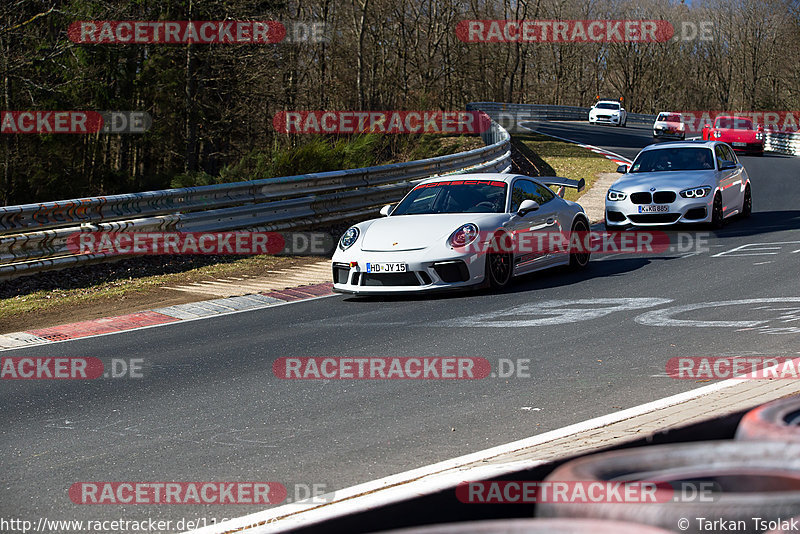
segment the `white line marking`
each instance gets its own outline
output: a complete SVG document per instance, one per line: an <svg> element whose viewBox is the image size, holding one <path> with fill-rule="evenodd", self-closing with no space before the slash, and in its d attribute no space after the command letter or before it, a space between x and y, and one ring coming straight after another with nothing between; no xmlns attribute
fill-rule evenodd
<svg viewBox="0 0 800 534"><path fill-rule="evenodd" d="M718 254L711 257L720 257L724 255L726 257L743 257L752 256L775 255L779 254L776 252L765 252L763 253L758 253L736 254L728 254L724 253Z"/></svg>
<svg viewBox="0 0 800 534"><path fill-rule="evenodd" d="M216 534L251 528L253 533L282 532L398 502L409 498L433 493L455 487L459 482L493 478L546 463L542 461L523 461L466 467L477 462L486 462L492 458L511 452L529 448L589 430L600 428L628 419L685 402L753 380L749 379L729 379L724 381L700 387L695 389L527 438L357 485L318 498L318 502L313 504L293 503L269 509L191 531L196 534ZM258 528L253 525L264 522Z"/></svg>
<svg viewBox="0 0 800 534"><path fill-rule="evenodd" d="M778 250L782 249L782 245L793 244L800 243L797 241L791 241L789 242L756 243L748 243L726 251L721 252L712 256L713 257L729 256L760 255L779 254L776 252L763 252L760 254L744 253L746 254L733 254L749 247L763 247L761 248L749 248L748 250L756 252L772 250ZM768 246L770 245L781 245L779 246Z"/></svg>
<svg viewBox="0 0 800 534"><path fill-rule="evenodd" d="M674 318L674 316L690 311L736 305L748 305L764 303L775 303L800 302L800 297L782 297L778 298L762 298L709 302L678 306L649 311L638 316L634 319L637 324L662 327L725 327L730 328L757 327L768 324L770 320L756 320L752 321L742 320L723 321L709 320L687 320Z"/></svg>

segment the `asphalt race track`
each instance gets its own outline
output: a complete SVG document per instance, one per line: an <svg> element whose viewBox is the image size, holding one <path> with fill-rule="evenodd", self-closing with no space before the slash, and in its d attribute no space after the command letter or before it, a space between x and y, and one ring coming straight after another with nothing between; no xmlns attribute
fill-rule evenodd
<svg viewBox="0 0 800 534"><path fill-rule="evenodd" d="M676 356L797 356L800 352L800 160L790 156L742 157L752 181L754 210L751 220L732 220L721 232L705 234L704 246L657 255L615 255L595 258L583 273L552 272L523 278L504 293L471 293L440 297L372 299L337 296L219 317L5 352L2 356L95 356L101 358L144 358L143 379L77 381L4 381L2 386L0 515L52 519L218 518L242 516L263 506L76 505L69 500L67 489L78 481L278 481L292 490L294 484L325 484L330 491L576 423L707 384L666 378L665 363ZM488 358L496 371L499 358L530 359L529 377L439 381L280 380L272 374L273 361L284 356L468 356ZM574 123L531 124L533 129L612 150L630 158L652 141L649 128L617 128ZM739 305L722 301L761 299ZM670 308L698 305L686 312Z"/></svg>

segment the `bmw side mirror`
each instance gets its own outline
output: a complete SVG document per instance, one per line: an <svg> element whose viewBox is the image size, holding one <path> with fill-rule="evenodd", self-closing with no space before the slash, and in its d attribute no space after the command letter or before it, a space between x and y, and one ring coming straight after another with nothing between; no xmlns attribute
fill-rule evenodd
<svg viewBox="0 0 800 534"><path fill-rule="evenodd" d="M540 206L538 202L533 200L527 199L521 202L517 212L518 215L523 216L532 211L538 210Z"/></svg>
<svg viewBox="0 0 800 534"><path fill-rule="evenodd" d="M380 214L385 217L390 215L392 213L393 209L393 205L390 204L383 206L380 211Z"/></svg>
<svg viewBox="0 0 800 534"><path fill-rule="evenodd" d="M623 165L619 165L616 171L618 173L624 174L627 173L628 169L628 166L624 164Z"/></svg>

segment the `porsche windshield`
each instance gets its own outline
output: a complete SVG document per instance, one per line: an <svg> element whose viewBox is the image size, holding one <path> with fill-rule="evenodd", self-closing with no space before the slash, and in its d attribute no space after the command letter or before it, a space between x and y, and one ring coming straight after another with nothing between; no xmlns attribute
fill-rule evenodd
<svg viewBox="0 0 800 534"><path fill-rule="evenodd" d="M394 210L391 215L435 214L450 213L504 213L506 190L506 183L499 181L474 181L465 181L437 182L421 185L412 190Z"/></svg>
<svg viewBox="0 0 800 534"><path fill-rule="evenodd" d="M753 130L753 124L750 119L737 117L722 117L716 119L716 128L725 129Z"/></svg>
<svg viewBox="0 0 800 534"><path fill-rule="evenodd" d="M673 148L671 149L661 149L645 151L641 153L634 163L630 171L631 173L642 172L705 170L713 169L714 165L711 151L707 148Z"/></svg>

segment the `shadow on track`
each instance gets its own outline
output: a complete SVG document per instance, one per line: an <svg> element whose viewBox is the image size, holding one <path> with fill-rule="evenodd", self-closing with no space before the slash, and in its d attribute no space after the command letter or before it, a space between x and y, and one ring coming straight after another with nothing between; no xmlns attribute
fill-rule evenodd
<svg viewBox="0 0 800 534"><path fill-rule="evenodd" d="M502 290L491 290L487 288L448 290L434 293L418 294L406 294L371 296L348 296L344 300L348 302L406 302L457 299L462 299L479 296L511 294L565 286L598 278L604 278L623 275L641 268L649 264L654 259L673 259L671 258L637 258L617 258L601 262L591 262L586 270L575 272L569 271L563 267L557 267L533 273L527 274L515 279L508 287Z"/></svg>

